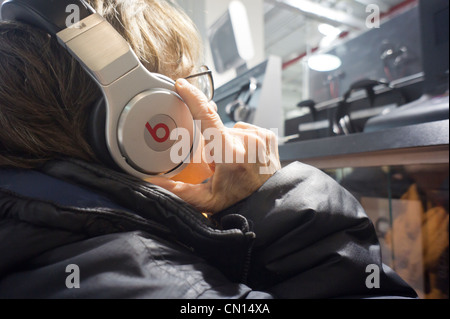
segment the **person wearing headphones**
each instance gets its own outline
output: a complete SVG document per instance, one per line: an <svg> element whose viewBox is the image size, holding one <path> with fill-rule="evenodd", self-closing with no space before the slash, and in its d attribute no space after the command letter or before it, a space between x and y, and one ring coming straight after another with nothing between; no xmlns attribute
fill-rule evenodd
<svg viewBox="0 0 450 319"><path fill-rule="evenodd" d="M225 148L246 161L206 161L190 164L172 176L142 176L129 173L125 162L104 160L95 150L89 132L92 110L102 96L97 80L48 33L28 23L5 19L0 24L0 253L0 298L144 298L148 299L245 298L271 299L322 298L417 298L416 293L393 271L383 264L378 241L373 225L355 198L324 173L300 162L281 168L275 134L267 130L240 122L233 128L224 127L212 98L211 85L203 92L200 77L211 74L203 68L198 73L201 45L195 26L177 6L166 0L89 0L88 4L126 40L140 62L148 71L176 81L173 89L189 110L193 120L200 122L202 134L211 129L219 133ZM251 144L261 150L262 161L249 161ZM202 138L200 152L205 152L208 143ZM153 132L155 140L162 139L161 132ZM28 1L16 1L15 10ZM149 132L159 126L148 122ZM82 22L77 29L86 28Z"/></svg>

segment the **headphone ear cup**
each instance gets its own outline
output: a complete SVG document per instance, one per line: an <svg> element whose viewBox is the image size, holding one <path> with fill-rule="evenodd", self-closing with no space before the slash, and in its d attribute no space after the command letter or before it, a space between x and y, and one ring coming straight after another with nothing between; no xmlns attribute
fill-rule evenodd
<svg viewBox="0 0 450 319"><path fill-rule="evenodd" d="M236 100L228 105L226 108L226 112L230 118L233 122L247 122L251 114L251 110L249 106L247 104L240 100Z"/></svg>
<svg viewBox="0 0 450 319"><path fill-rule="evenodd" d="M346 102L342 101L338 104L335 114L333 116L333 131L335 135L341 135L343 134L343 130L340 122L344 115L345 115L343 110L344 106L343 104Z"/></svg>
<svg viewBox="0 0 450 319"><path fill-rule="evenodd" d="M336 135L348 135L354 133L353 124L350 117L350 108L351 106L348 101L354 89L352 88L345 93L342 101L338 104L336 114L335 114L333 130Z"/></svg>
<svg viewBox="0 0 450 319"><path fill-rule="evenodd" d="M236 122L236 110L241 107L242 103L240 100L235 100L226 106L226 112L232 121Z"/></svg>
<svg viewBox="0 0 450 319"><path fill-rule="evenodd" d="M90 114L87 131L87 137L88 141L98 160L99 160L105 165L111 168L116 170L120 170L110 154L107 144L106 137L106 102L103 97L96 101Z"/></svg>
<svg viewBox="0 0 450 319"><path fill-rule="evenodd" d="M349 115L347 113L345 116L340 119L339 123L341 130L343 134L348 135L355 133L357 132L355 131L351 120Z"/></svg>
<svg viewBox="0 0 450 319"><path fill-rule="evenodd" d="M250 107L246 104L245 103L241 103L235 110L235 114L234 116L236 120L236 122L248 122L250 115L251 111Z"/></svg>

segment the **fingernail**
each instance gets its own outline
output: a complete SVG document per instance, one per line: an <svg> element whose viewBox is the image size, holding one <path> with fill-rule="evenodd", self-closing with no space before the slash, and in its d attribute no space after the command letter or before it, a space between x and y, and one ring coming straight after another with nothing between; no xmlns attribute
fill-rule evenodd
<svg viewBox="0 0 450 319"><path fill-rule="evenodd" d="M180 80L179 78L176 82L176 83L178 87L182 87L186 86L187 82L188 84L187 80L186 80L182 78Z"/></svg>

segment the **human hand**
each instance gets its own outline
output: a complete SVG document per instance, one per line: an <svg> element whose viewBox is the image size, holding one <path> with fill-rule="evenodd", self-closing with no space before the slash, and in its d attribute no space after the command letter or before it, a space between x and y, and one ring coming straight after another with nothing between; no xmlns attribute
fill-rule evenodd
<svg viewBox="0 0 450 319"><path fill-rule="evenodd" d="M177 92L189 107L194 119L201 122L202 134L208 137L212 135L221 138L220 148L210 146L212 142L218 143L216 139L207 142L202 153L208 158L207 162L213 174L205 184L191 184L180 180L176 181L163 178L153 178L148 181L173 193L193 206L201 212L214 214L227 208L248 197L257 190L277 171L282 168L279 158L277 137L273 132L245 123L237 123L233 129L225 127L217 112L217 108L214 102L209 102L202 92L184 80L177 80L176 85Z"/></svg>

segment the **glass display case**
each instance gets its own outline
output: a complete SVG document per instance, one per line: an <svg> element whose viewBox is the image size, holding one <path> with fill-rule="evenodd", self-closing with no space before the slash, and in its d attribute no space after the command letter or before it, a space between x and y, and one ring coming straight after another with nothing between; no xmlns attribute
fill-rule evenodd
<svg viewBox="0 0 450 319"><path fill-rule="evenodd" d="M300 161L321 169L337 181L357 198L374 224L382 249L383 262L394 270L415 289L421 299L449 299L449 273L448 256L449 252L449 120L395 128L371 133L364 133L280 145L280 157L284 165L294 161Z"/></svg>
<svg viewBox="0 0 450 319"><path fill-rule="evenodd" d="M437 164L429 165L416 165L367 167L333 169L325 171L356 197L362 205L374 224L380 241L384 263L392 268L407 282L413 287L421 298L432 299L447 299L449 283L448 275L449 231L449 166L445 164Z"/></svg>

